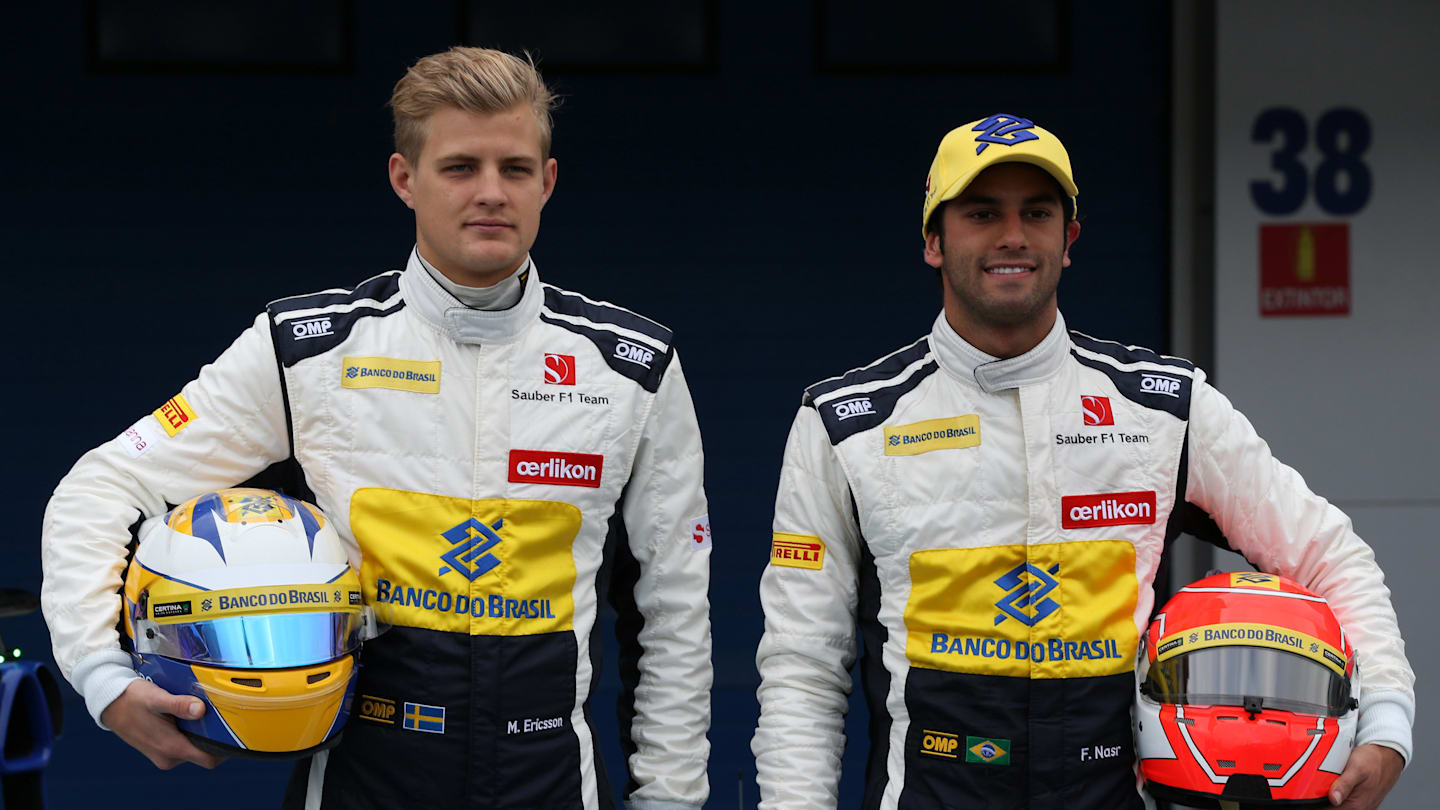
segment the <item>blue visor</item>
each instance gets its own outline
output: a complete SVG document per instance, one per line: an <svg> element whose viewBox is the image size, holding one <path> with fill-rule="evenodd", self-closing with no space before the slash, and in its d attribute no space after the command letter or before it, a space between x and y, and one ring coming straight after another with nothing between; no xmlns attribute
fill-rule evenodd
<svg viewBox="0 0 1440 810"><path fill-rule="evenodd" d="M137 622L136 652L152 653L187 662L246 668L278 669L311 665L325 662L359 649L364 618L359 611L340 612L296 612L260 615L235 616L197 622L164 624L143 620Z"/></svg>

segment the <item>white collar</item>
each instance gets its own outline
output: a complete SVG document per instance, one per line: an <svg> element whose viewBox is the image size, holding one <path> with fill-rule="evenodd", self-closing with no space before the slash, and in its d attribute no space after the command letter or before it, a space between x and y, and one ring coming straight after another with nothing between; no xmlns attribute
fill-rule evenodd
<svg viewBox="0 0 1440 810"><path fill-rule="evenodd" d="M414 308L417 314L460 344L504 343L511 341L538 317L543 301L543 292L534 262L527 256L529 276L519 302L505 310L491 311L475 309L466 306L441 286L424 266L417 251L413 250L400 281L407 306Z"/></svg>
<svg viewBox="0 0 1440 810"><path fill-rule="evenodd" d="M946 372L957 379L975 384L987 393L991 393L1041 382L1059 370L1068 355L1070 346L1063 317L1057 310L1055 323L1044 339L1032 349L1018 356L1002 360L979 350L966 341L951 327L942 309L932 328L931 341L939 366Z"/></svg>

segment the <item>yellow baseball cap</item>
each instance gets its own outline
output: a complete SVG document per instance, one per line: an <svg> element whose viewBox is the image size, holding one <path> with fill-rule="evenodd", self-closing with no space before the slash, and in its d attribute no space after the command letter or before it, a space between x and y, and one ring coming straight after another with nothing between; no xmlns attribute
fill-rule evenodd
<svg viewBox="0 0 1440 810"><path fill-rule="evenodd" d="M1071 217L1075 216L1078 191L1072 176L1070 160L1064 146L1056 136L1027 119L1005 114L996 114L953 129L942 139L928 174L922 216L922 238L926 235L931 215L940 204L959 196L980 173L990 166L1005 162L1021 162L1035 165L1052 175L1070 197Z"/></svg>

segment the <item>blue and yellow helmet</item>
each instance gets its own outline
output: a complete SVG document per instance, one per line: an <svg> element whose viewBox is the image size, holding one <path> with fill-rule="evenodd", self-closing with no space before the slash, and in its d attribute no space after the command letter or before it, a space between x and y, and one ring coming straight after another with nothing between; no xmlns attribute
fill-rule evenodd
<svg viewBox="0 0 1440 810"><path fill-rule="evenodd" d="M358 669L356 657L362 638L374 629L373 617L363 603L359 579L333 526L315 506L270 490L235 488L205 493L142 525L139 546L126 573L124 626L138 673L173 694L194 694L208 705L200 720L177 719L177 726L201 747L223 755L280 758L302 757L334 745L348 716Z"/></svg>

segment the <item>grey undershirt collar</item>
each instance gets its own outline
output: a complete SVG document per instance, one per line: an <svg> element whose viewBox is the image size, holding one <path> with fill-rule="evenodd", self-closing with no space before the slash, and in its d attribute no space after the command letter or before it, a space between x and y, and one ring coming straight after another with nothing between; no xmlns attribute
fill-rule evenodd
<svg viewBox="0 0 1440 810"><path fill-rule="evenodd" d="M529 257L514 272L501 281L489 287L472 287L458 284L446 277L416 251L416 253L422 266L437 283L458 301L469 308L486 311L497 311L509 309L519 302L523 293L524 285L521 281L521 274L530 267Z"/></svg>

